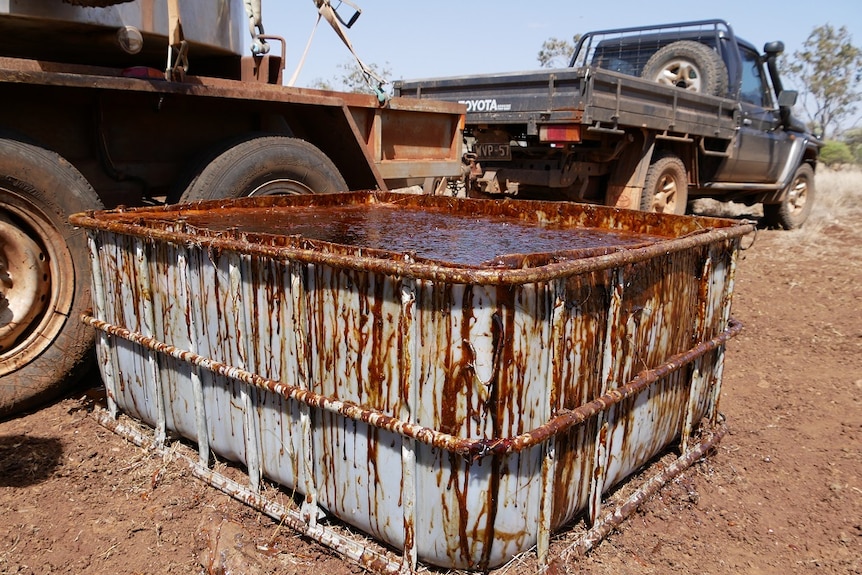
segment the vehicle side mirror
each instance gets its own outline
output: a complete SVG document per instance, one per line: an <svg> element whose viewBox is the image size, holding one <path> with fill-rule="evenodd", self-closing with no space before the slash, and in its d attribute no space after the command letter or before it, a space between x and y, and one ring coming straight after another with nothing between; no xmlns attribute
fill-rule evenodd
<svg viewBox="0 0 862 575"><path fill-rule="evenodd" d="M796 104L798 96L798 92L793 90L782 90L779 95L778 99L778 103L779 109L792 108Z"/></svg>

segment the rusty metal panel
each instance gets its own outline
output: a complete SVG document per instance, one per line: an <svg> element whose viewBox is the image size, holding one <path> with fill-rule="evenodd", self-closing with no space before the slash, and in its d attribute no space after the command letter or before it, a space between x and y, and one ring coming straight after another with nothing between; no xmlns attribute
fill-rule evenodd
<svg viewBox="0 0 862 575"><path fill-rule="evenodd" d="M305 495L302 514L310 528L327 512L403 552L409 568L418 560L448 568L489 569L535 546L546 554L550 534L583 512L599 517L602 495L667 447L715 424L725 342L740 329L729 317L738 242L753 227L726 220L658 215L563 203L464 200L360 191L335 195L260 198L80 214L72 222L88 229L94 258L95 312L85 320L100 330L99 358L111 401L117 408L165 433L173 430L199 443L203 465L213 453L245 464L253 493L263 476Z"/></svg>
<svg viewBox="0 0 862 575"><path fill-rule="evenodd" d="M355 99L346 100L354 121L382 177L387 180L433 177L444 174L456 177L460 170L463 142L461 130L464 107L456 104L405 99L395 99L388 101L385 108L375 107Z"/></svg>

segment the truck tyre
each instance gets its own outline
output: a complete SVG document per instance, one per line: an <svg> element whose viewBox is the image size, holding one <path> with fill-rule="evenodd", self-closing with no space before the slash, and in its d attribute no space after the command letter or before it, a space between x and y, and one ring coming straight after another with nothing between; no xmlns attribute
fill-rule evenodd
<svg viewBox="0 0 862 575"><path fill-rule="evenodd" d="M83 176L65 160L53 152L17 140L0 138L0 418L34 407L56 396L76 382L91 364L94 332L80 321L80 315L91 305L90 286L90 262L85 234L69 225L68 216L73 213L102 207L97 195Z"/></svg>
<svg viewBox="0 0 862 575"><path fill-rule="evenodd" d="M778 227L788 230L800 228L807 219L811 211L815 194L814 171L810 164L804 163L797 168L791 183L785 190L781 202L773 204L764 204L763 207L765 223L771 227Z"/></svg>
<svg viewBox="0 0 862 575"><path fill-rule="evenodd" d="M644 189L641 197L640 210L645 211L681 215L685 215L688 197L688 182L686 170L682 161L676 155L665 153L660 153L649 167L645 180Z"/></svg>
<svg viewBox="0 0 862 575"><path fill-rule="evenodd" d="M679 41L665 46L652 55L644 66L641 76L646 79L652 80L662 84L679 87L689 91L711 95L722 96L728 92L728 77L726 67L720 56L708 46L694 41Z"/></svg>
<svg viewBox="0 0 862 575"><path fill-rule="evenodd" d="M180 201L185 202L212 199L284 194L291 195L299 194L347 192L347 184L332 161L320 150L306 141L283 136L260 136L236 144L219 155L205 166L198 176L193 179L182 195Z"/></svg>

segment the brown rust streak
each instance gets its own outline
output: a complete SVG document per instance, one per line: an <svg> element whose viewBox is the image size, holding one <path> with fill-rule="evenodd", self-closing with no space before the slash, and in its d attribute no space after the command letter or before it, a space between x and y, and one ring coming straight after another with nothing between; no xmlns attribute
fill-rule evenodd
<svg viewBox="0 0 862 575"><path fill-rule="evenodd" d="M659 367L643 371L630 382L572 410L558 414L545 424L525 433L512 437L472 440L460 438L390 416L377 410L364 408L354 403L328 397L294 386L275 381L161 342L155 339L97 319L87 314L80 316L83 322L106 333L126 339L150 349L209 370L218 375L241 381L311 406L411 438L431 446L447 450L474 461L488 456L519 452L539 444L578 425L644 389L656 381L682 368L698 357L722 345L741 331L743 325L732 319L727 329L716 337L699 343L687 351L673 356Z"/></svg>

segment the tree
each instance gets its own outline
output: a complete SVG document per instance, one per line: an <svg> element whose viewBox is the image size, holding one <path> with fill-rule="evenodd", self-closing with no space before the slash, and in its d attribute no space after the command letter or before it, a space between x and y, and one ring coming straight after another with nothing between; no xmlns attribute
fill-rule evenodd
<svg viewBox="0 0 862 575"><path fill-rule="evenodd" d="M846 143L850 149L856 164L862 164L862 128L853 128L846 131L842 134L844 143Z"/></svg>
<svg viewBox="0 0 862 575"><path fill-rule="evenodd" d="M802 46L801 50L794 52L794 60L784 68L788 76L794 78L798 81L803 99L803 106L810 119L824 138L840 133L841 122L853 114L860 97L857 87L862 79L862 50L852 44L852 38L845 25L837 29L828 23L814 28L812 32Z"/></svg>
<svg viewBox="0 0 862 575"><path fill-rule="evenodd" d="M579 33L573 37L572 42L552 37L544 42L537 56L537 58L542 68L549 68L564 67L568 65L574 53L575 48L580 38Z"/></svg>
<svg viewBox="0 0 862 575"><path fill-rule="evenodd" d="M824 164L830 167L835 168L854 162L854 158L850 148L845 142L833 141L826 141L820 151L820 161Z"/></svg>
<svg viewBox="0 0 862 575"><path fill-rule="evenodd" d="M354 93L377 94L377 84L374 78L369 78L355 60L336 65L342 72L329 81L318 77L311 83L311 87L326 90L335 90ZM372 63L367 66L375 75L381 78L386 78L391 75L391 71L386 67L382 68Z"/></svg>

